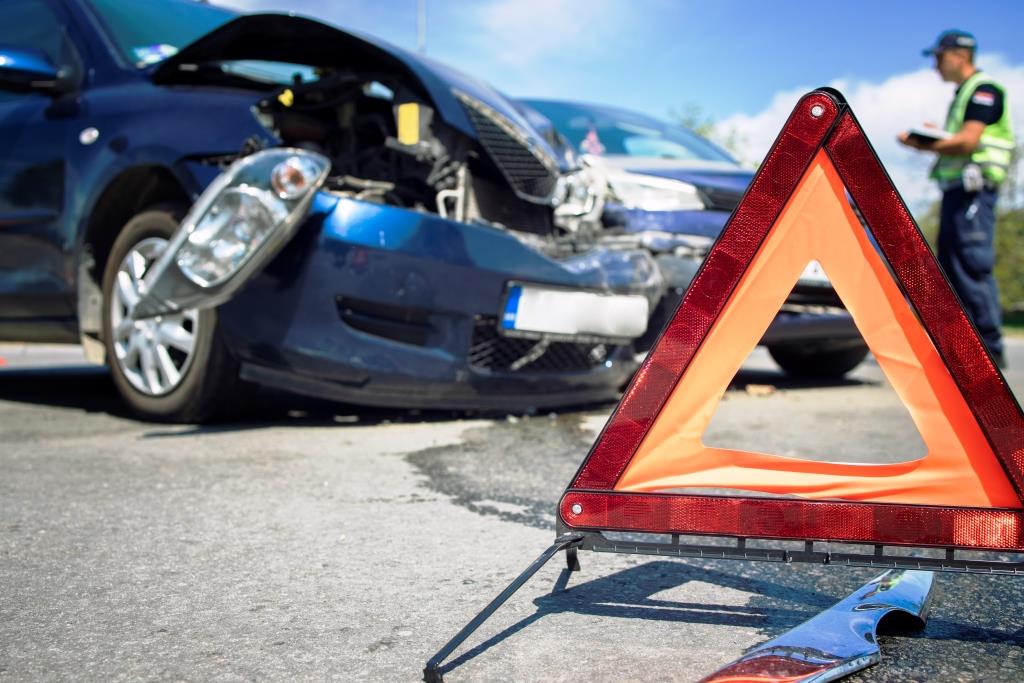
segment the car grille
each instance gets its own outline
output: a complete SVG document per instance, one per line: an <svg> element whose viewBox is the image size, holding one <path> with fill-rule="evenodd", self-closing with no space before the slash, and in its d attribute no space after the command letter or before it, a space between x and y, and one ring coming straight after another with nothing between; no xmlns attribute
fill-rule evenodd
<svg viewBox="0 0 1024 683"><path fill-rule="evenodd" d="M469 365L476 369L495 372L554 373L590 370L602 365L619 347L598 343L584 343L504 337L498 331L496 317L478 317L475 321L469 356Z"/></svg>
<svg viewBox="0 0 1024 683"><path fill-rule="evenodd" d="M552 212L549 206L534 203L522 199L507 186L498 181L492 182L480 177L474 177L472 184L473 196L481 217L487 221L513 227L516 231L529 232L544 235L551 234L553 229Z"/></svg>
<svg viewBox="0 0 1024 683"><path fill-rule="evenodd" d="M550 159L545 159L543 153L533 149L527 138L519 131L515 125L490 107L463 93L456 92L479 136L481 144L494 161L508 182L519 195L525 198L546 201L554 192L558 177L557 163Z"/></svg>
<svg viewBox="0 0 1024 683"><path fill-rule="evenodd" d="M707 209L732 212L742 199L744 192L704 186L699 186L698 190Z"/></svg>

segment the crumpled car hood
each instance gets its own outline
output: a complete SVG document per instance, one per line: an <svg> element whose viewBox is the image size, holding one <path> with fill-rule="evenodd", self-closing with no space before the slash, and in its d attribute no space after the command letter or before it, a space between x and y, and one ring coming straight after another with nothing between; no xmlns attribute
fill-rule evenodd
<svg viewBox="0 0 1024 683"><path fill-rule="evenodd" d="M284 14L265 13L243 15L215 29L156 66L150 74L156 83L177 81L185 71L194 71L189 65L232 60L265 60L320 67L332 67L370 71L389 69L407 72L421 85L423 95L432 101L439 116L450 126L475 139L480 138L465 109L453 93L453 89L476 98L515 124L530 141L557 159L558 155L508 100L490 86L457 70L398 48L378 39L351 33L312 19ZM192 83L199 76L193 72L189 77Z"/></svg>

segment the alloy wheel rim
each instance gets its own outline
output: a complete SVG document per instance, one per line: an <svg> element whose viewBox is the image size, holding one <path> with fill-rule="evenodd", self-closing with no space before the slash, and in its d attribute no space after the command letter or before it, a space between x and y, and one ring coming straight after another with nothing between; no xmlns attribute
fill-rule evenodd
<svg viewBox="0 0 1024 683"><path fill-rule="evenodd" d="M147 270L166 248L169 241L159 237L148 237L134 245L119 264L111 294L111 330L115 360L121 373L136 390L145 395L154 397L168 394L180 385L191 365L195 354L195 342L199 327L199 313L197 309L189 309L179 313L138 320L133 317L132 312L140 297L139 285Z"/></svg>

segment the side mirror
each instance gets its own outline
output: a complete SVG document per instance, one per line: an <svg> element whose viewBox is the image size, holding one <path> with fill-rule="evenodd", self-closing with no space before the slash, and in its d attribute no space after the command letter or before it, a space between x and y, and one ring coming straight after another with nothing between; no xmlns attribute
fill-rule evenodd
<svg viewBox="0 0 1024 683"><path fill-rule="evenodd" d="M18 47L11 47L0 45L0 90L19 92L37 92L54 96L62 94L71 88L71 80L65 72L55 67L41 51L30 48Z"/></svg>

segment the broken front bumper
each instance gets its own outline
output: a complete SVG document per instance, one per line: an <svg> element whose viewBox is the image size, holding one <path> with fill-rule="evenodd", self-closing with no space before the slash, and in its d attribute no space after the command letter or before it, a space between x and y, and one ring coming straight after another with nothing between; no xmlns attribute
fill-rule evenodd
<svg viewBox="0 0 1024 683"><path fill-rule="evenodd" d="M511 287L521 283L603 293L642 295L654 305L662 293L660 273L648 253L633 251L598 251L570 261L555 261L530 248L507 231L485 225L460 223L429 214L318 193L305 220L291 242L231 300L218 309L222 332L242 366L243 378L305 394L370 405L475 409L535 409L613 399L636 367L632 343L596 335L510 334L499 325Z"/></svg>

